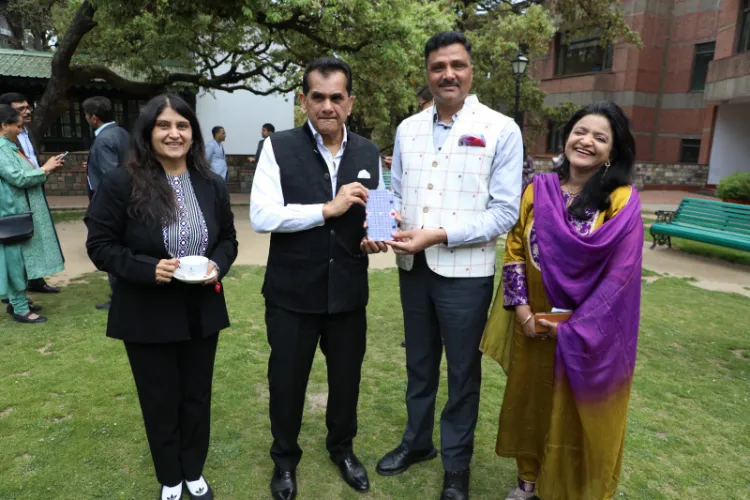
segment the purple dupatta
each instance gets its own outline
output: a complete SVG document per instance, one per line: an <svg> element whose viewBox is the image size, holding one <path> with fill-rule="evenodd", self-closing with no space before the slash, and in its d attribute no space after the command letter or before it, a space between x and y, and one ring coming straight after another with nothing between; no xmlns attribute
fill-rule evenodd
<svg viewBox="0 0 750 500"><path fill-rule="evenodd" d="M644 238L640 199L635 188L625 207L591 234L581 236L565 217L566 207L562 197L558 176L554 174L536 175L534 182L534 214L543 284L551 304L555 307L574 311L570 320L559 324L556 355L556 373L565 372L576 400L594 402L603 400L631 381L634 372L640 313L641 281L641 263Z"/></svg>

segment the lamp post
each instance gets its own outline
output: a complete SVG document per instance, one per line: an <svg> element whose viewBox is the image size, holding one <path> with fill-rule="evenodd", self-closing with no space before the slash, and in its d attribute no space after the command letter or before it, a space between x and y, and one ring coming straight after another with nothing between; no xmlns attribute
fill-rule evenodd
<svg viewBox="0 0 750 500"><path fill-rule="evenodd" d="M523 77L526 72L530 60L519 51L516 57L511 61L512 71L515 77L516 81L515 106L514 111L514 118L519 127L523 128L523 117L520 113L519 109L520 91L521 78Z"/></svg>

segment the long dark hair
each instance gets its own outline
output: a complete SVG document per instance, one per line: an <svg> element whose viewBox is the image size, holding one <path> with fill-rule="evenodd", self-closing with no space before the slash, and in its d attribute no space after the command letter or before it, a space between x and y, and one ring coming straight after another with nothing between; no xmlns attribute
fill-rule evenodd
<svg viewBox="0 0 750 500"><path fill-rule="evenodd" d="M176 205L173 191L167 180L164 169L153 151L152 134L157 118L166 108L170 108L189 121L192 131L192 144L187 153L187 167L191 174L209 178L211 174L205 156L205 147L198 120L193 110L181 97L173 94L163 94L151 99L143 109L133 129L131 144L131 153L128 168L132 178L132 189L128 212L130 217L152 224L165 224L173 222L176 216Z"/></svg>
<svg viewBox="0 0 750 500"><path fill-rule="evenodd" d="M568 209L571 214L584 219L586 208L603 211L609 208L611 204L610 195L616 188L629 184L634 170L635 154L635 141L631 131L630 120L618 105L610 101L601 101L587 106L575 113L565 126L563 130L564 144L567 144L568 139L576 123L586 116L592 114L603 116L608 120L612 131L612 150L610 156L610 164L608 168L603 167L587 181L581 193L573 202ZM562 162L555 170L562 182L568 180L570 173L570 162L564 154Z"/></svg>

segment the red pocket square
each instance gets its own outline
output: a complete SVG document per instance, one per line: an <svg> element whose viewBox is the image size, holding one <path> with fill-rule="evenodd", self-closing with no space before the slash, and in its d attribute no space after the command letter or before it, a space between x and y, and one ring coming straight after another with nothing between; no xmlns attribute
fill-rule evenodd
<svg viewBox="0 0 750 500"><path fill-rule="evenodd" d="M486 141L483 135L476 136L472 135L464 135L459 138L458 146L481 147L486 147Z"/></svg>

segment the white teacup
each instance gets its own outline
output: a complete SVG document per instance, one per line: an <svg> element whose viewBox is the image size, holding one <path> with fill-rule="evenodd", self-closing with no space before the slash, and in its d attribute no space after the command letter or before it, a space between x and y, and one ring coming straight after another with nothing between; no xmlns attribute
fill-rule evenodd
<svg viewBox="0 0 750 500"><path fill-rule="evenodd" d="M180 259L180 269L185 275L193 277L202 277L206 275L208 269L209 259L202 256L188 256Z"/></svg>

